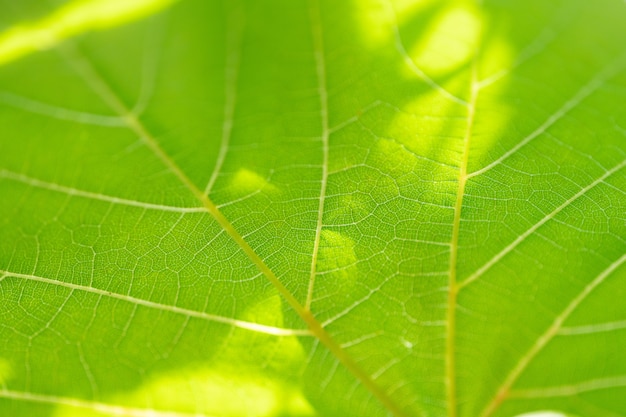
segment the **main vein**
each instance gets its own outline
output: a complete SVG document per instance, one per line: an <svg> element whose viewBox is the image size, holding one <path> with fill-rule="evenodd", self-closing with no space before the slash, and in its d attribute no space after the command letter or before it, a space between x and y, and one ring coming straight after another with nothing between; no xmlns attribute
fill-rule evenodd
<svg viewBox="0 0 626 417"><path fill-rule="evenodd" d="M138 135L143 142L154 154L181 182L198 200L206 210L239 246L258 268L270 281L292 306L299 305L298 301L293 296L238 232L208 196L189 178L169 155L164 151L156 140L137 117L126 106L103 79L90 63L73 48L67 46L60 48L64 55L88 84L108 105L124 119L129 129Z"/></svg>
<svg viewBox="0 0 626 417"><path fill-rule="evenodd" d="M473 130L476 106L479 89L477 77L477 57L474 57L472 64L470 98L467 108L467 125L464 140L464 147L461 161L454 213L452 236L450 248L449 285L447 313L446 352L446 373L448 416L453 417L457 416L456 393L455 335L455 328L456 310L458 289L457 276L458 250L462 206L466 183L468 178L467 171L469 158L471 137Z"/></svg>
<svg viewBox="0 0 626 417"><path fill-rule="evenodd" d="M320 99L320 112L322 128L322 175L317 220L311 264L309 283L305 308L310 310L315 282L317 261L319 249L321 233L323 226L323 217L328 175L329 143L328 98L326 82L326 74L323 37L321 27L321 20L319 4L317 0L312 0L310 9L315 53L316 69L318 80L318 92Z"/></svg>
<svg viewBox="0 0 626 417"><path fill-rule="evenodd" d="M84 80L101 98L106 103L125 120L129 129L139 136L142 141L201 203L207 211L237 244L248 257L266 277L278 292L301 318L311 330L312 335L319 339L329 350L387 409L390 413L397 417L407 416L388 395L348 354L328 333L310 311L303 306L284 285L206 194L196 186L193 182L160 146L156 140L137 117L125 105L87 59L80 55L76 49L66 45L59 47L61 53L75 69Z"/></svg>

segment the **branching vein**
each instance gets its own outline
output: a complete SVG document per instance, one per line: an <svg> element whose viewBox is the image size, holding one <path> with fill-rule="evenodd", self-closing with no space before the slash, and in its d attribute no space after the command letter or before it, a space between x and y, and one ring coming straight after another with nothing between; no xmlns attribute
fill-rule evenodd
<svg viewBox="0 0 626 417"><path fill-rule="evenodd" d="M0 275L3 275L8 278L13 277L47 284L85 292L123 301L136 305L173 313L228 325L239 328L261 333L277 336L297 336L311 335L310 331L306 329L291 329L265 325L216 315L160 303L153 302L148 300L91 287L27 274L16 273L5 271L0 271Z"/></svg>
<svg viewBox="0 0 626 417"><path fill-rule="evenodd" d="M514 390L510 390L509 398L546 398L555 397L572 396L587 392L622 387L626 387L626 375L620 375L611 377L594 379L569 385L533 388Z"/></svg>
<svg viewBox="0 0 626 417"><path fill-rule="evenodd" d="M66 46L59 48L62 54L91 88L116 112L126 121L128 128L139 136L143 142L154 154L202 204L206 210L234 241L255 265L266 277L279 293L309 327L312 335L319 339L334 356L396 417L402 417L406 415L388 395L352 358L328 333L314 316L291 293L207 195L195 185L195 184L163 149L142 123L124 104L88 61L73 48Z"/></svg>
<svg viewBox="0 0 626 417"><path fill-rule="evenodd" d="M604 323L585 325L573 326L562 327L557 333L561 336L579 335L586 334L591 334L603 332L607 332L626 329L626 320L621 321L617 321Z"/></svg>
<svg viewBox="0 0 626 417"><path fill-rule="evenodd" d="M623 69L624 65L624 55L622 57L599 73L591 80L579 90L556 111L552 114L536 129L517 144L497 159L486 166L474 172L468 174L468 178L480 175L488 171L501 163L516 153L522 148L546 131L597 90L603 86L613 76Z"/></svg>
<svg viewBox="0 0 626 417"><path fill-rule="evenodd" d="M227 50L225 73L225 102L222 129L220 148L214 169L208 183L205 188L204 193L209 195L218 177L226 158L228 150L233 127L233 123L237 94L237 80L240 67L243 32L243 14L240 9L236 9L230 12L228 19Z"/></svg>
<svg viewBox="0 0 626 417"><path fill-rule="evenodd" d="M589 295L626 261L626 253L610 265L583 289L565 308L554 320L547 330L542 334L511 371L496 392L495 396L487 405L481 414L481 417L487 417L493 414L502 402L509 396L511 388L523 372L541 351L554 337L567 319Z"/></svg>
<svg viewBox="0 0 626 417"><path fill-rule="evenodd" d="M186 213L195 212L204 212L207 210L203 207L179 207L156 204L121 198L82 190L44 181L21 174L2 169L0 172L0 178L8 179L26 184L30 186L74 196L106 202L113 204L131 206L151 210Z"/></svg>
<svg viewBox="0 0 626 417"><path fill-rule="evenodd" d="M71 121L76 123L108 127L121 127L125 126L124 120L117 116L110 116L83 112L54 105L38 101L11 93L5 92L0 92L0 102L18 109L33 113L61 120Z"/></svg>
<svg viewBox="0 0 626 417"><path fill-rule="evenodd" d="M404 45L397 22L397 17L392 4L388 0L387 4L391 14L394 34L396 44L396 48L403 58L408 67L423 81L429 86L450 100L464 106L469 106L468 102L456 96L437 83L431 78L421 69L417 65L408 53Z"/></svg>
<svg viewBox="0 0 626 417"><path fill-rule="evenodd" d="M606 179L626 166L626 160L624 160L591 183L583 188L577 193L544 217L538 222L523 233L512 242L499 252L461 283L459 285L459 289L466 287L477 280L486 272L501 260L505 256L512 251L519 245L546 223L552 219L564 209L574 202L589 191L601 183Z"/></svg>

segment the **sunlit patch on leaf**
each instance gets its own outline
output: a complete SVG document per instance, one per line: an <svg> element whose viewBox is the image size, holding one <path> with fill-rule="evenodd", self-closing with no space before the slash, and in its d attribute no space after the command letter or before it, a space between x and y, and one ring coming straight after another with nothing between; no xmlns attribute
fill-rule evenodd
<svg viewBox="0 0 626 417"><path fill-rule="evenodd" d="M109 402L117 406L88 408L65 405L57 407L54 417L97 417L117 415L124 416L154 417L182 416L261 417L270 417L280 415L303 417L314 415L310 405L300 392L291 385L281 385L271 378L259 376L255 379L249 378L232 373L220 372L200 365L194 369L182 370L178 373L164 375L147 384L134 393L116 398ZM146 402L150 405L143 409L123 405Z"/></svg>
<svg viewBox="0 0 626 417"><path fill-rule="evenodd" d="M514 417L575 417L574 415L570 414L565 414L561 412L555 411L536 411L534 412L521 414Z"/></svg>
<svg viewBox="0 0 626 417"><path fill-rule="evenodd" d="M244 168L240 168L232 179L230 183L229 191L231 191L239 196L243 196L262 191L265 192L275 192L279 189L274 185L268 182L268 179L251 170Z"/></svg>
<svg viewBox="0 0 626 417"><path fill-rule="evenodd" d="M168 7L170 0L70 2L45 17L23 22L50 9L46 2L1 0L3 33L0 39L0 174L0 331L0 415L74 417L86 415L252 417L318 416L365 417L401 416L564 417L557 409L590 417L626 414L623 314L625 249L625 103L624 6L622 1L326 0L185 0ZM34 53L18 61L23 54L57 46L61 53ZM137 19L163 9L160 18Z"/></svg>
<svg viewBox="0 0 626 417"><path fill-rule="evenodd" d="M37 50L48 49L69 38L91 30L99 30L126 23L156 12L178 0L75 0L57 10L50 15L34 23L27 23L13 27L0 35L0 65Z"/></svg>
<svg viewBox="0 0 626 417"><path fill-rule="evenodd" d="M0 358L0 386L6 384L13 375L12 367L11 366L9 362L5 359L1 357Z"/></svg>
<svg viewBox="0 0 626 417"><path fill-rule="evenodd" d="M409 52L410 56L414 58L416 63L427 73L435 77L450 73L471 62L474 56L481 32L481 21L478 10L468 5L464 7L452 6L440 12L433 20L424 35Z"/></svg>

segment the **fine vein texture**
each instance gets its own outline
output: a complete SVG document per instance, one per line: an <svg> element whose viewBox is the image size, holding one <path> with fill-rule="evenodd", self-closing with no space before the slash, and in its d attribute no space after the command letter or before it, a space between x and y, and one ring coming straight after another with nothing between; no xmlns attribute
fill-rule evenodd
<svg viewBox="0 0 626 417"><path fill-rule="evenodd" d="M293 416L506 417L545 411L566 415L599 417L626 415L626 314L621 302L626 295L626 4L622 1L412 0L272 0L10 1L0 0L0 389L0 415L23 417L134 416L279 417Z"/></svg>

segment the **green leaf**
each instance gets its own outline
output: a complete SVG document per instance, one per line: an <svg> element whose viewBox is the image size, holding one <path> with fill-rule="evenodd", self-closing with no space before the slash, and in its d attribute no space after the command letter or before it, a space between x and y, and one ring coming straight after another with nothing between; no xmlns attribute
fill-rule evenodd
<svg viewBox="0 0 626 417"><path fill-rule="evenodd" d="M523 415L617 416L626 414L626 315L622 301L626 295L626 4L620 0L515 1L303 0L241 1L50 1L0 2L0 349L0 416L414 416L481 417Z"/></svg>

